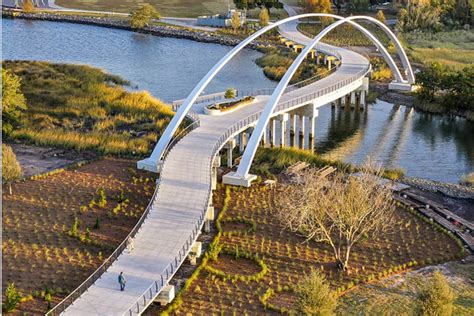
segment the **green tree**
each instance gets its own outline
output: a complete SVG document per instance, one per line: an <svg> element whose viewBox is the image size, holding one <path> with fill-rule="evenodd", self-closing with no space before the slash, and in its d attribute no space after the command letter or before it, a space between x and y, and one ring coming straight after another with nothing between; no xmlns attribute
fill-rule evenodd
<svg viewBox="0 0 474 316"><path fill-rule="evenodd" d="M296 307L299 314L304 315L321 315L319 316L333 315L337 304L335 295L330 289L327 283L324 275L314 270L310 275L306 277L296 286L295 291L297 299Z"/></svg>
<svg viewBox="0 0 474 316"><path fill-rule="evenodd" d="M19 123L19 119L22 113L22 111L26 110L26 103L25 98L21 90L21 79L16 75L5 69L2 69L2 133L4 137L8 137L14 127Z"/></svg>
<svg viewBox="0 0 474 316"><path fill-rule="evenodd" d="M361 12L369 10L370 4L369 0L350 0L348 3L348 8L350 12Z"/></svg>
<svg viewBox="0 0 474 316"><path fill-rule="evenodd" d="M25 0L23 3L23 11L27 13L29 13L34 12L35 8L34 4L33 4L32 0Z"/></svg>
<svg viewBox="0 0 474 316"><path fill-rule="evenodd" d="M264 7L269 10L272 8L281 9L283 8L283 4L278 0L234 0L235 7L241 10L249 10L257 8L262 8Z"/></svg>
<svg viewBox="0 0 474 316"><path fill-rule="evenodd" d="M332 4L330 0L306 0L302 3L304 8L305 12L310 13L332 13Z"/></svg>
<svg viewBox="0 0 474 316"><path fill-rule="evenodd" d="M432 6L429 0L410 0L407 5L406 8L402 8L399 12L397 26L397 30L404 32L418 31L429 30L431 31L439 29L440 25L440 17L443 9L439 6Z"/></svg>
<svg viewBox="0 0 474 316"><path fill-rule="evenodd" d="M267 8L263 8L260 12L259 17L259 22L260 26L264 27L268 25L269 21L270 18L268 9Z"/></svg>
<svg viewBox="0 0 474 316"><path fill-rule="evenodd" d="M304 0L302 3L303 8L306 13L325 13L329 14L332 13L332 4L331 0ZM325 18L321 18L321 21L324 26L328 25L333 21L331 20L333 19L324 17Z"/></svg>
<svg viewBox="0 0 474 316"><path fill-rule="evenodd" d="M454 17L459 23L463 25L472 23L471 22L471 18L472 10L471 4L469 0L456 0L454 7Z"/></svg>
<svg viewBox="0 0 474 316"><path fill-rule="evenodd" d="M433 101L437 92L440 91L443 84L443 76L448 72L448 68L442 64L436 62L432 63L420 73L417 76L417 83L419 86L418 95L423 99L429 101Z"/></svg>
<svg viewBox="0 0 474 316"><path fill-rule="evenodd" d="M418 295L418 300L419 314L426 316L448 316L452 315L453 308L453 304L456 298L455 294L444 275L437 270L428 280Z"/></svg>
<svg viewBox="0 0 474 316"><path fill-rule="evenodd" d="M161 18L159 12L151 5L149 4L145 4L141 6L140 7L133 10L132 11L130 15L130 24L133 29L141 29L145 27L152 19L157 19Z"/></svg>
<svg viewBox="0 0 474 316"><path fill-rule="evenodd" d="M2 144L2 181L8 185L9 189L9 194L12 195L12 188L11 183L16 180L22 177L23 173L20 165L11 147L5 144Z"/></svg>
<svg viewBox="0 0 474 316"><path fill-rule="evenodd" d="M376 17L376 19L385 24L386 23L386 19L383 11L382 10L378 10Z"/></svg>
<svg viewBox="0 0 474 316"><path fill-rule="evenodd" d="M231 26L234 31L236 31L241 25L241 21L239 13L236 11L235 10L232 14L231 21Z"/></svg>
<svg viewBox="0 0 474 316"><path fill-rule="evenodd" d="M5 293L5 302L3 305L3 311L7 313L11 312L15 310L17 305L20 301L21 297L19 293L16 289L14 283L9 283L7 286Z"/></svg>

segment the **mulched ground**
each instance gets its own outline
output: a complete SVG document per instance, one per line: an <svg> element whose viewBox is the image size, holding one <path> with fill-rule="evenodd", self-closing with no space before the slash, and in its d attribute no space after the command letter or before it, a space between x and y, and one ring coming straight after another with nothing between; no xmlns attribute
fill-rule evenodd
<svg viewBox="0 0 474 316"><path fill-rule="evenodd" d="M8 283L13 282L24 297L32 295L30 299L20 304L16 314L45 314L48 305L44 298L45 288L53 294L53 306L84 281L108 256L124 239L136 223L148 204L155 187L155 175L137 170L135 161L115 159L104 159L77 168L34 180L23 181L13 184L13 195L3 192L3 239L2 243L3 257L3 294ZM103 189L106 195L106 205L99 207L98 189ZM70 234L76 216L78 221L78 233L74 236ZM95 229L96 220L99 219L100 227Z"/></svg>

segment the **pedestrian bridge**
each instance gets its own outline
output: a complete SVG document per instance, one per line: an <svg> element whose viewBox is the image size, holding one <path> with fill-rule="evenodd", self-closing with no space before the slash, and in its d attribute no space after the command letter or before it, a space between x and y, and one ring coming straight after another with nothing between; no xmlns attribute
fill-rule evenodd
<svg viewBox="0 0 474 316"><path fill-rule="evenodd" d="M234 48L215 65L185 100L175 103L176 114L166 129L150 157L137 163L139 168L161 173L155 193L144 214L127 239L133 238L134 249L126 252L126 240L118 248L94 274L48 314L53 315L59 314L74 315L139 315L157 298L189 254L206 222L213 220L212 191L216 183L216 167L220 164L219 152L226 148L228 153L228 165L232 165L232 149L238 144L243 155L237 170L224 176L223 181L229 184L248 186L255 177L248 173L258 145L286 146L293 136L293 144L300 142L303 147L314 138L314 121L319 107L331 103L337 104L342 103L363 106L371 67L369 62L365 57L350 50L325 44L320 42L327 33L345 23L349 23L364 33L375 45L387 61L394 76L391 89L410 89L415 80L411 67L404 51L397 39L387 27L371 17L359 16L343 17L325 14L307 14L296 16L292 8L287 7L290 17L263 28ZM223 99L223 93L201 97L202 92L218 72L242 49L259 36L277 27L286 43L300 53L297 58L274 90L239 91L239 95L254 95L256 100L253 104L220 116L204 115L204 105ZM332 72L324 78L314 78L288 87L291 78L305 58L315 58L327 64ZM332 17L335 21L314 38L309 38L297 31L297 22L301 17ZM398 66L386 49L374 35L356 22L368 21L380 27L393 41L402 65ZM122 293L117 281L118 275L123 271L127 280L126 289ZM186 117L194 122L177 136L178 128Z"/></svg>

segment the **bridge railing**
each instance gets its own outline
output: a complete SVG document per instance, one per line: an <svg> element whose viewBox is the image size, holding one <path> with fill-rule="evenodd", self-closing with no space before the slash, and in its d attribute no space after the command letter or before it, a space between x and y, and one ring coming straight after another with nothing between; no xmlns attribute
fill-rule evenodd
<svg viewBox="0 0 474 316"><path fill-rule="evenodd" d="M211 198L212 186L211 171L210 175L208 193L204 207L192 232L175 258L164 270L160 275L160 278L153 283L128 310L129 315L142 312L169 281L173 276L186 257L197 238L204 223L205 214ZM147 207L137 223L121 244L116 249L92 275L62 301L46 314L49 315L58 315L63 312L93 284L99 279L127 247L127 240L134 238L141 226L148 216L153 205L160 186L160 179L158 183L154 193ZM370 65L367 69L363 69L349 78L340 81L326 88L321 89L305 96L299 97L280 103L276 109L275 112L308 102L334 91L359 79L367 74L370 70ZM210 157L209 168L212 168L213 158L214 156L227 140L239 131L256 122L260 116L262 112L257 112L239 121L222 134L214 146ZM177 138L173 146L185 136L183 135ZM199 124L199 118L188 128L194 124Z"/></svg>
<svg viewBox="0 0 474 316"><path fill-rule="evenodd" d="M88 290L88 288L96 282L122 253L127 248L127 244L129 240L134 238L141 226L148 216L155 200L160 185L160 181L159 179L154 193L150 200L150 201L141 217L131 231L118 247L114 251L101 265L98 269L97 269L80 285L58 304L56 306L45 314L53 316L59 315L63 312L77 299Z"/></svg>
<svg viewBox="0 0 474 316"><path fill-rule="evenodd" d="M140 314L150 304L163 288L170 281L189 253L192 246L198 238L199 232L202 228L206 214L209 203L210 204L212 196L212 173L210 172L208 192L204 205L197 222L193 230L180 250L178 255L174 257L174 259L163 271L160 275L159 278L152 283L139 298L128 310L128 315ZM223 145L227 138L226 139L223 134L215 144L210 155L209 168L212 169L214 156Z"/></svg>
<svg viewBox="0 0 474 316"><path fill-rule="evenodd" d="M208 103L216 101L219 101L225 98L225 92L219 92L217 93L210 94L206 95L203 95L198 97L193 104ZM181 99L172 102L172 107L175 112L176 112L180 105L184 104L185 99Z"/></svg>

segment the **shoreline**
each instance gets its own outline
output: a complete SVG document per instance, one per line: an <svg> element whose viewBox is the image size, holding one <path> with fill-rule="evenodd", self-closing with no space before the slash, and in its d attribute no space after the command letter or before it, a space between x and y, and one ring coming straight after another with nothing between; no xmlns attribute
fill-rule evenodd
<svg viewBox="0 0 474 316"><path fill-rule="evenodd" d="M57 22L88 25L117 29L163 37L167 37L185 39L191 40L199 42L217 44L227 46L237 46L242 40L228 36L211 32L181 28L174 26L166 26L162 25L156 26L148 26L139 30L131 28L127 20L120 20L103 17L93 17L74 15L68 15L42 12L28 13L3 9L2 14L2 18ZM263 47L270 47L274 45L267 42L257 42L259 41L248 44L247 48L256 50Z"/></svg>
<svg viewBox="0 0 474 316"><path fill-rule="evenodd" d="M467 121L474 122L474 118L467 115L467 112L449 111L444 111L440 112L436 111L430 111L426 108L420 105L421 103L416 98L413 92L411 93L407 93L396 91L389 90L387 82L374 81L370 81L370 87L377 95L376 97L380 100L391 103L405 106L412 107L416 110L427 114L440 115L450 117L460 117L466 119Z"/></svg>

